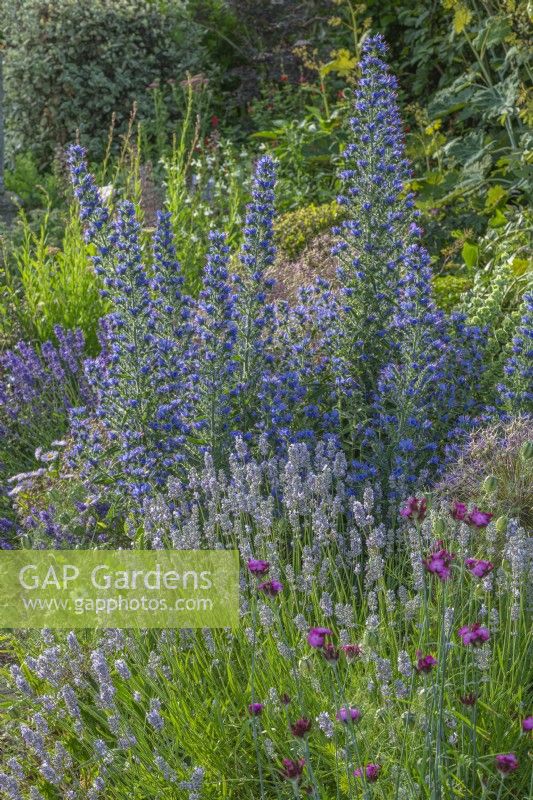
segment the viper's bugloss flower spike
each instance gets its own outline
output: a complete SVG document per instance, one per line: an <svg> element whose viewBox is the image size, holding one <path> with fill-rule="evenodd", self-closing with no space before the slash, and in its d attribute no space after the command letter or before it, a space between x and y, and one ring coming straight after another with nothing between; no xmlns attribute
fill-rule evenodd
<svg viewBox="0 0 533 800"><path fill-rule="evenodd" d="M154 276L150 284L155 296L155 301L158 306L163 308L164 314L170 317L175 313L183 315L184 311L182 307L185 300L182 290L184 279L177 258L170 213L159 211L157 215L157 223L153 241L153 268Z"/></svg>
<svg viewBox="0 0 533 800"><path fill-rule="evenodd" d="M273 264L276 252L274 242L273 222L275 214L274 204L275 200L276 165L273 159L267 154L259 158L256 164L252 188L252 201L247 207L244 229L244 241L240 255L240 260L246 269L246 273L256 285L258 290L265 289L260 285L266 278L266 270Z"/></svg>
<svg viewBox="0 0 533 800"><path fill-rule="evenodd" d="M85 236L87 241L93 241L96 235L102 231L109 219L109 215L95 181L88 169L85 149L78 145L71 145L67 151L67 160L75 195L80 207L80 218L85 227Z"/></svg>

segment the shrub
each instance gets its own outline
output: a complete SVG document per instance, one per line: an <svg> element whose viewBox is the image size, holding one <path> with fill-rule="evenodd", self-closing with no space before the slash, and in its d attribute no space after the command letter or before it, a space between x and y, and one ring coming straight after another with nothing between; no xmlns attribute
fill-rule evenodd
<svg viewBox="0 0 533 800"><path fill-rule="evenodd" d="M296 259L315 236L330 229L334 224L339 222L345 215L344 209L335 202L317 206L313 204L297 210L280 215L276 221L274 229L276 241L280 257L291 261Z"/></svg>
<svg viewBox="0 0 533 800"><path fill-rule="evenodd" d="M124 130L135 102L141 118L153 113L149 85L184 78L186 71L202 63L203 55L198 28L178 15L173 7L128 0L95 0L89 3L66 0L47 2L40 0L22 0L2 2L2 13L8 21L6 39L5 78L8 143L10 152L32 152L41 165L49 163L57 146L65 145L74 138L78 129L95 157L103 156L107 132L114 112L118 132Z"/></svg>

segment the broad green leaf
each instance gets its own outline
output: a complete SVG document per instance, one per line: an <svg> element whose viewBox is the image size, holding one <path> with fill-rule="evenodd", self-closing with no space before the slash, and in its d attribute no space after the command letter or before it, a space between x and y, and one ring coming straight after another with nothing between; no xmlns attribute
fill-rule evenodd
<svg viewBox="0 0 533 800"><path fill-rule="evenodd" d="M463 260L467 267L471 268L471 269L477 266L479 254L479 249L477 245L465 242L462 249L462 256Z"/></svg>
<svg viewBox="0 0 533 800"><path fill-rule="evenodd" d="M270 131L267 130L263 131L253 132L250 136L252 138L277 139L280 135L279 131Z"/></svg>

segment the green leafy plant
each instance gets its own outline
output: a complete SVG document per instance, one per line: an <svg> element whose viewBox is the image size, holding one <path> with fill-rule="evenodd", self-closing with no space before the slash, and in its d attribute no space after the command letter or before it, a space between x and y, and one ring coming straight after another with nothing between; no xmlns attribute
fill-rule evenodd
<svg viewBox="0 0 533 800"><path fill-rule="evenodd" d="M44 218L37 233L33 231L25 215L20 218L23 234L22 242L7 254L7 283L4 290L5 301L16 320L18 332L25 339L44 342L52 337L55 326L60 325L67 330L79 328L83 331L89 353L97 350L97 330L99 318L105 313L105 303L100 295L100 284L93 270L89 257L92 248L84 243L83 232L76 209L72 208L65 229L60 248L49 244L48 213Z"/></svg>
<svg viewBox="0 0 533 800"><path fill-rule="evenodd" d="M197 71L206 61L200 42L201 32L174 3L164 8L151 3L128 0L95 0L89 3L61 0L52 3L39 0L3 0L0 7L6 26L5 79L8 144L10 154L31 151L40 165L51 163L55 148L64 146L74 139L77 131L96 157L102 157L105 147L105 135L114 114L116 130L124 132L134 103L141 118L152 115L151 86L185 78L186 70Z"/></svg>

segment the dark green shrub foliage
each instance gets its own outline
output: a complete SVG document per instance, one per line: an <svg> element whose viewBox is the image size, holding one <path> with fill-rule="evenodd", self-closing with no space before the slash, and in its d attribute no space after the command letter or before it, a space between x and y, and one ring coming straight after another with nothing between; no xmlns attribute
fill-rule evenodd
<svg viewBox="0 0 533 800"><path fill-rule="evenodd" d="M55 146L66 144L74 138L78 128L93 157L100 157L106 142L106 133L114 111L119 132L126 125L135 101L141 118L151 113L153 103L149 86L185 78L186 70L196 68L202 61L199 29L179 15L180 3L164 11L156 5L139 0L92 0L86 3L75 0L0 0L0 16L6 27L5 77L8 145L11 154L30 149L42 164L49 163Z"/></svg>

